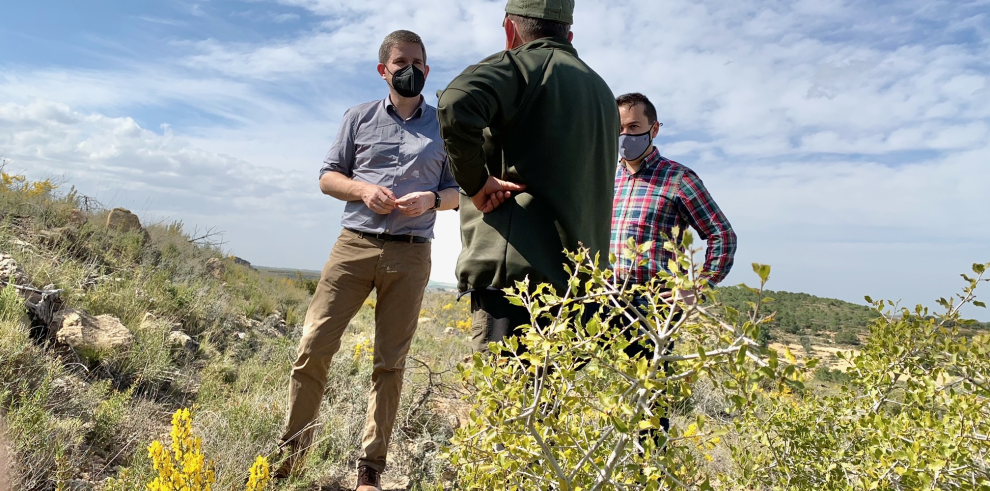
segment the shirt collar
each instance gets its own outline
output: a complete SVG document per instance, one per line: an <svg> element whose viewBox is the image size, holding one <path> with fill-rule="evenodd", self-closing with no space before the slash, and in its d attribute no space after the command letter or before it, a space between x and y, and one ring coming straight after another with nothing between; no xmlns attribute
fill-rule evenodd
<svg viewBox="0 0 990 491"><path fill-rule="evenodd" d="M620 159L619 164L626 173L633 176L638 175L647 170L649 170L665 160L659 153L659 149L654 145L649 155L645 157L639 168L635 173L631 173L624 163Z"/></svg>
<svg viewBox="0 0 990 491"><path fill-rule="evenodd" d="M425 98L420 94L420 102L417 108L409 119L405 120L407 121L418 118L422 116L425 110L426 104ZM389 96L387 96L382 102L384 109L391 114L395 114L395 105L391 101Z"/></svg>
<svg viewBox="0 0 990 491"><path fill-rule="evenodd" d="M512 51L519 50L519 51L546 48L550 48L559 49L570 53L575 56L578 56L577 50L574 47L566 38L560 37L549 37L547 38L541 38L522 45L516 48Z"/></svg>

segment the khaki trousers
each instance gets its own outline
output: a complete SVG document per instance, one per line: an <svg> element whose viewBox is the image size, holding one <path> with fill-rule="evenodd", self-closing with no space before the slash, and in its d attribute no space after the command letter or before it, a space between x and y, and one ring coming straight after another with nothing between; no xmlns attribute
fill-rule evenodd
<svg viewBox="0 0 990 491"><path fill-rule="evenodd" d="M308 309L297 357L293 365L290 380L288 419L281 444L292 451L292 466L297 465L305 451L313 442L314 425L328 380L328 370L333 357L338 352L343 332L374 288L377 292L372 381L359 465L366 465L381 472L385 468L387 451L400 399L406 357L417 326L424 292L428 282L431 268L431 243L388 242L360 235L344 229L335 244Z"/></svg>

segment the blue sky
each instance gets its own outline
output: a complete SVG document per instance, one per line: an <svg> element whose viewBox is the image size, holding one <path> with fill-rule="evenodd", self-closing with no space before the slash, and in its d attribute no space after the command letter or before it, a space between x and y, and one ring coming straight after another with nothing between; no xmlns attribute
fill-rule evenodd
<svg viewBox="0 0 990 491"><path fill-rule="evenodd" d="M697 170L740 234L740 254L727 283L752 282L751 261L773 264L771 287L859 301L866 295L922 303L959 291L959 277L973 263L990 258L990 1L690 0L577 0L575 47L618 93L636 90L652 97L665 124L657 141L663 154ZM0 153L33 177L60 176L110 206L127 206L151 220L180 219L190 226L220 226L232 252L260 264L319 270L339 230L340 204L318 193L316 173L346 107L385 96L386 88L375 72L378 45L386 33L404 27L424 36L432 70L425 92L428 100L463 68L500 49L503 0L427 0L403 3L384 0L164 1L154 2L14 2L4 6L0 31ZM455 213L441 214L434 246L434 280L451 282L459 240ZM990 315L977 308L966 313L986 320Z"/></svg>

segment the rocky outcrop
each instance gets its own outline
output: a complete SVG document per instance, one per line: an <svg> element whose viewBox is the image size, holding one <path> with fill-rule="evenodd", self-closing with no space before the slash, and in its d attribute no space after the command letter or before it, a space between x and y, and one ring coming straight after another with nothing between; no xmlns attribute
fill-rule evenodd
<svg viewBox="0 0 990 491"><path fill-rule="evenodd" d="M106 228L120 232L128 232L142 230L142 227L139 218L129 210L122 208L115 208L108 214Z"/></svg>
<svg viewBox="0 0 990 491"><path fill-rule="evenodd" d="M191 354L197 353L199 347L199 343L187 334L181 331L170 331L169 334L168 339L172 347L180 348Z"/></svg>
<svg viewBox="0 0 990 491"><path fill-rule="evenodd" d="M283 314L279 311L275 311L270 315L259 321L248 317L242 314L237 316L232 319L232 323L236 331L247 332L253 331L271 337L281 337L287 335L288 329Z"/></svg>
<svg viewBox="0 0 990 491"><path fill-rule="evenodd" d="M259 328L262 322L249 318L242 314L238 314L231 320L237 331L246 331L255 330Z"/></svg>
<svg viewBox="0 0 990 491"><path fill-rule="evenodd" d="M226 272L226 266L223 261L219 258L211 258L206 261L205 267L207 272L213 277L218 280L222 280Z"/></svg>
<svg viewBox="0 0 990 491"><path fill-rule="evenodd" d="M14 284L19 285L28 285L30 281L27 275L12 256L4 253L0 253L0 281L7 282L13 280Z"/></svg>
<svg viewBox="0 0 990 491"><path fill-rule="evenodd" d="M276 311L263 320L259 328L264 333L273 336L283 336L287 333L287 328L284 316L280 311Z"/></svg>
<svg viewBox="0 0 990 491"><path fill-rule="evenodd" d="M108 230L115 231L120 233L137 232L142 232L144 242L147 242L150 238L148 231L143 228L138 217L129 210L122 208L113 208L107 218L106 226Z"/></svg>
<svg viewBox="0 0 990 491"><path fill-rule="evenodd" d="M242 258L235 256L231 256L232 261L233 260L234 264L248 267L249 269L256 270L256 268L254 268L250 262Z"/></svg>
<svg viewBox="0 0 990 491"><path fill-rule="evenodd" d="M107 315L103 315L94 317L83 311L68 309L64 309L56 314L53 324L56 329L56 341L69 346L77 351L85 353L94 353L124 350L134 345L134 335L117 318Z"/></svg>

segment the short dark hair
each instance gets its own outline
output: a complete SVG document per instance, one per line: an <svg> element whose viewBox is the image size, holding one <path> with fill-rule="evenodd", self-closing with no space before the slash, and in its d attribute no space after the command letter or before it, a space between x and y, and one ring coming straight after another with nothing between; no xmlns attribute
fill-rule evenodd
<svg viewBox="0 0 990 491"><path fill-rule="evenodd" d="M643 105L645 114L647 116L649 125L654 124L657 120L657 112L655 107L646 96L640 93L627 93L616 98L617 107L634 107L637 105Z"/></svg>
<svg viewBox="0 0 990 491"><path fill-rule="evenodd" d="M395 45L403 43L415 43L421 46L423 52L424 64L426 61L426 49L421 37L412 31L404 30L397 30L387 35L380 46L379 53L379 60L381 64L387 64L390 58L392 49Z"/></svg>
<svg viewBox="0 0 990 491"><path fill-rule="evenodd" d="M529 42L537 39L554 37L565 38L570 31L570 25L555 21L521 16L513 14L507 14L507 18L514 23L521 37L524 41Z"/></svg>

